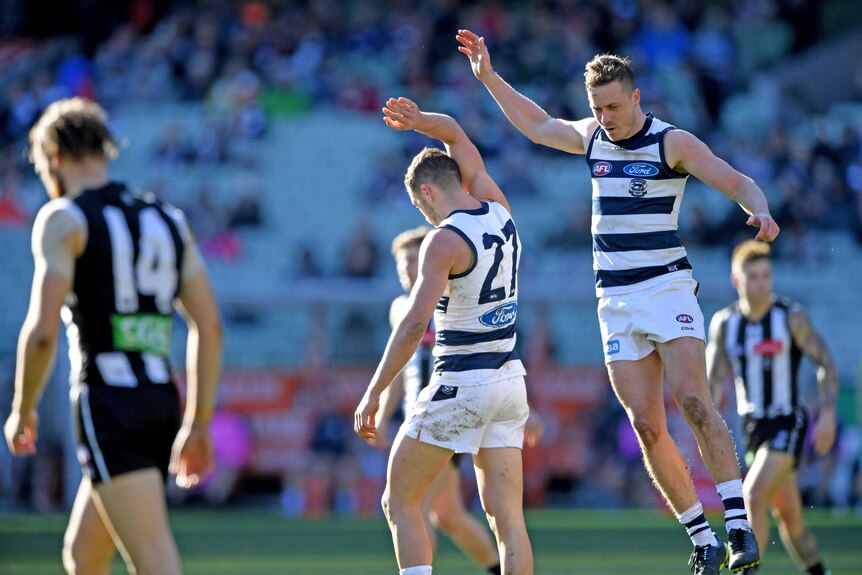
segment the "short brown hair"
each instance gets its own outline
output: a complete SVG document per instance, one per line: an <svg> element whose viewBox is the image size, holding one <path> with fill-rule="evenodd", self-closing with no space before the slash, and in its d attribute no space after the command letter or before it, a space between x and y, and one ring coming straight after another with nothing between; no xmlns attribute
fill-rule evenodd
<svg viewBox="0 0 862 575"><path fill-rule="evenodd" d="M97 104L79 97L55 101L45 111L29 132L30 152L30 161L34 163L38 173L46 167L48 158L59 155L76 161L94 157L112 161L117 156L118 150L117 143L107 126L107 114L103 108Z"/></svg>
<svg viewBox="0 0 862 575"><path fill-rule="evenodd" d="M771 259L771 248L769 244L758 240L747 240L737 245L733 251L731 261L733 271L742 270L744 265L752 261L760 259Z"/></svg>
<svg viewBox="0 0 862 575"><path fill-rule="evenodd" d="M404 180L406 188L414 194L418 194L420 186L424 183L431 183L445 189L449 189L455 186L461 187L461 175L457 162L447 154L438 148L426 147L414 157L408 169Z"/></svg>
<svg viewBox="0 0 862 575"><path fill-rule="evenodd" d="M407 230L399 234L393 239L391 247L391 252L393 256L397 255L400 251L414 247L419 247L426 236L433 229L428 226L423 225L412 229Z"/></svg>
<svg viewBox="0 0 862 575"><path fill-rule="evenodd" d="M587 89L608 84L614 81L620 81L629 93L636 88L636 78L629 58L606 53L597 55L585 65L585 84Z"/></svg>

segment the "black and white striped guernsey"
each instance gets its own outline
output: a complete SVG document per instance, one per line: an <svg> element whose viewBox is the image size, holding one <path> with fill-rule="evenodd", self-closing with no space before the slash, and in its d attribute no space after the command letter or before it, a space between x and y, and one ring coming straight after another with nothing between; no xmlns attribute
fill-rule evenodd
<svg viewBox="0 0 862 575"><path fill-rule="evenodd" d="M724 338L723 344L733 367L737 397L737 409L740 415L756 418L773 417L792 414L799 404L797 375L802 352L793 339L789 324L789 311L793 302L781 299L774 302L767 314L757 322L748 321L740 310L738 302L718 312L717 317L722 323Z"/></svg>
<svg viewBox="0 0 862 575"><path fill-rule="evenodd" d="M70 201L67 207L85 226L88 238L85 250L77 259L73 287L60 314L66 323L72 372L71 383L104 384L120 387L136 387L140 384L164 384L170 382L169 350L173 326L174 300L177 296L185 248L181 228L184 224L184 216L179 210L159 201L151 194L133 193L122 184L113 182L103 187L85 191Z"/></svg>
<svg viewBox="0 0 862 575"><path fill-rule="evenodd" d="M677 221L687 175L674 171L667 163L664 150L664 134L676 128L647 114L645 124L637 134L624 140L612 142L602 128L597 128L590 140L586 155L592 178L592 209L593 267L595 274L597 295L610 295L644 289L665 280L667 274L691 275L691 268L677 232Z"/></svg>

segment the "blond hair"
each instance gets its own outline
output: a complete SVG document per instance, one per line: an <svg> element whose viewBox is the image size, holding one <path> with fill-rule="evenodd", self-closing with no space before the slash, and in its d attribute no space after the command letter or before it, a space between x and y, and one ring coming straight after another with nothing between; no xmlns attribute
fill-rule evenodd
<svg viewBox="0 0 862 575"><path fill-rule="evenodd" d="M412 229L407 230L397 235L392 241L391 250L392 255L395 256L402 251L414 247L419 247L424 239L432 229L428 226L423 225Z"/></svg>
<svg viewBox="0 0 862 575"><path fill-rule="evenodd" d="M731 259L732 269L734 272L742 270L744 265L752 261L760 259L771 259L771 248L769 244L758 240L747 240L737 245L733 250Z"/></svg>
<svg viewBox="0 0 862 575"><path fill-rule="evenodd" d="M103 108L97 104L79 97L55 101L44 112L29 132L30 152L30 160L35 166L37 173L41 173L47 168L49 159L57 155L77 161L92 157L111 161L118 155L118 145L107 126L107 114Z"/></svg>
<svg viewBox="0 0 862 575"><path fill-rule="evenodd" d="M629 58L606 53L597 55L585 65L585 85L587 89L608 84L614 81L620 81L623 85L627 92L632 92L636 87L636 78Z"/></svg>

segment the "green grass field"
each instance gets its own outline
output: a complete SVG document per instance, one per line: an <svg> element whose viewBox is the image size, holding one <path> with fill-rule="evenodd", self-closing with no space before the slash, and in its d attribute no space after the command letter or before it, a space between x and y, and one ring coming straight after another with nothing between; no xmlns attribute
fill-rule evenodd
<svg viewBox="0 0 862 575"><path fill-rule="evenodd" d="M382 518L301 520L263 512L237 511L207 512L174 511L172 519L187 574L385 575L398 573L388 531ZM575 510L530 512L527 519L534 550L537 575L608 574L664 575L689 573L686 563L691 546L678 524L671 517L651 511L600 512ZM61 573L60 552L66 516L25 515L0 517L0 575L52 575ZM857 517L838 518L811 512L807 519L820 540L822 552L835 575L862 575L862 521ZM467 560L443 537L434 566L435 575L481 575L482 571ZM799 573L780 544L773 542L761 575L793 574ZM118 562L113 573L126 573Z"/></svg>

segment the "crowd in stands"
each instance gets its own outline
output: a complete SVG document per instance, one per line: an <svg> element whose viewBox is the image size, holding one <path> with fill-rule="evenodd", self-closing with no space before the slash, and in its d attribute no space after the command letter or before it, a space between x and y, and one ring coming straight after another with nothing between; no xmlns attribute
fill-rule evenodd
<svg viewBox="0 0 862 575"><path fill-rule="evenodd" d="M280 117L325 110L377 115L384 96L399 93L457 115L488 159L501 158L501 181L515 193L541 198L544 190L529 176L531 156L554 153L513 136L511 127L471 76L453 38L458 27L470 27L487 38L495 67L504 77L542 104L553 115L570 118L589 115L582 87L582 64L600 51L622 52L633 58L646 109L697 134L766 189L788 238L786 255L817 258L815 235L821 230L844 230L862 242L862 150L859 125L836 125L789 104L766 132L731 133L722 129L722 118L733 95L748 89L754 69L732 28L783 27L790 35L781 57L790 58L821 41L821 4L775 0L734 0L727 2L652 0L497 2L430 0L395 6L382 2L248 2L209 2L178 4L158 20L118 24L105 41L85 52L74 38L37 42L10 40L0 50L4 73L0 79L0 222L25 222L39 202L21 197L31 172L22 153L25 133L43 108L57 98L73 95L95 98L115 113L131 105L176 101L198 102L208 113L209 120L192 135L170 125L152 155L153 166L203 164L246 166L254 160L237 152L235 142L265 138L270 123ZM370 200L402 202L401 163L377 156L359 190ZM698 208L685 232L689 242L709 245L726 242L738 219ZM567 229L547 237L548 247L565 249L582 243L564 238L571 231L583 237L586 219L574 210ZM241 210L241 220L248 220L246 200L239 206L221 206L219 233L232 227L230 211ZM179 203L210 218L205 189ZM425 141L416 137L403 146L405 158ZM858 93L862 96L862 74L857 74Z"/></svg>

